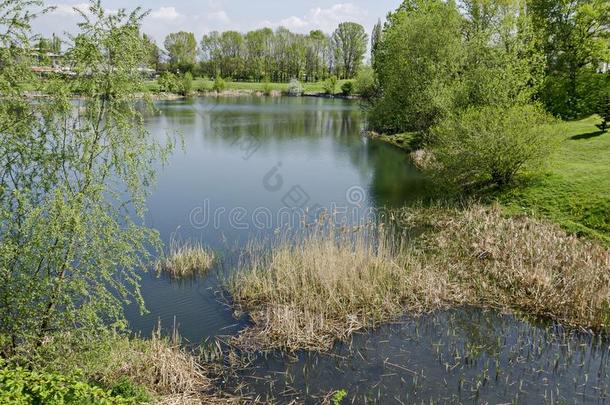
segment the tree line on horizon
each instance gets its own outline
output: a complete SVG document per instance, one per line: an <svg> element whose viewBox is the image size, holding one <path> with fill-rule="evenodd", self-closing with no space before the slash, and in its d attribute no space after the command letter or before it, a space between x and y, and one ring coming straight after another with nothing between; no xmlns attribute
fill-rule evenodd
<svg viewBox="0 0 610 405"><path fill-rule="evenodd" d="M294 33L282 26L275 30L264 28L248 32L244 34L237 31L211 32L207 34L198 42L194 34L190 32L182 31L169 34L164 41L164 49L159 48L151 37L144 35L144 40L149 50L147 64L159 71L171 71L176 74L189 72L195 76L221 77L239 81L261 81L288 82L291 78L309 82L324 80L332 76L342 79L350 79L355 77L363 63L368 44L368 36L363 26L353 22L344 22L330 35L320 30L314 30L307 34Z"/></svg>

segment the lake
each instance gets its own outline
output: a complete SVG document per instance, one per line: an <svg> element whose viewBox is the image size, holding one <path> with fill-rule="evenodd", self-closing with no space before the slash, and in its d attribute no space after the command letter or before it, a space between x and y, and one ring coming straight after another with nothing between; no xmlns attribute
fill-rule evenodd
<svg viewBox="0 0 610 405"><path fill-rule="evenodd" d="M142 316L132 307L127 310L132 329L148 335L159 321L168 330L176 326L187 341L195 344L215 336L234 334L247 325L248 319L234 317L221 281L231 272L243 248L252 238L269 239L278 228L297 228L303 216L314 215L325 208L349 224L365 220L375 211L423 200L433 185L416 170L403 150L363 137L364 120L357 101L317 98L213 97L157 103L158 113L146 115L146 126L161 141L178 133L180 140L165 167L159 168L158 180L148 201L147 225L158 230L166 246L172 240L200 241L219 252L220 262L208 275L178 282L151 274L143 276L142 287L149 314ZM242 375L258 394L274 396L280 403L295 400L317 404L328 391L344 389L356 403L554 403L561 402L606 403L608 399L608 343L583 332L566 331L555 325L525 321L491 311L464 308L433 314L417 319L410 318L354 337L353 342L338 345L330 356L300 353L296 357L276 353L258 358L253 367Z"/></svg>

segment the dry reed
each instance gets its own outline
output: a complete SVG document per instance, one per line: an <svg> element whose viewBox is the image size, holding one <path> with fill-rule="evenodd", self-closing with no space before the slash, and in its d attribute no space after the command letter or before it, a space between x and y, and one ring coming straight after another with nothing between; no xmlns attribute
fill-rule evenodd
<svg viewBox="0 0 610 405"><path fill-rule="evenodd" d="M323 225L296 235L282 235L270 253L266 254L261 246L254 246L247 261L230 284L235 302L250 310L251 316L257 326L241 335L242 346L247 340L253 346L278 347L293 349L328 349L335 338L343 339L355 331L389 319L402 312L405 300L410 293L409 274L397 251L402 246L391 242L383 228L377 229L339 229ZM375 234L375 238L368 238L368 234Z"/></svg>
<svg viewBox="0 0 610 405"><path fill-rule="evenodd" d="M525 217L504 217L499 208L473 205L461 210L436 208L405 209L400 216L402 226L427 230L424 235L408 245L400 238L389 237L382 225L373 229L344 230L340 232L328 227L300 234L293 238L280 238L271 250L254 249L230 285L236 304L249 310L255 325L241 334L237 341L242 347L328 350L336 339L345 339L353 332L398 317L406 311L415 314L450 306L473 305L493 307L546 317L568 324L600 330L609 328L610 276L609 251L593 243L568 235L555 225Z"/></svg>
<svg viewBox="0 0 610 405"><path fill-rule="evenodd" d="M175 278L189 277L210 269L214 262L215 258L214 252L205 247L200 242L187 242L181 243L173 239L170 243L170 251L167 257L161 260L157 264L157 272L164 272Z"/></svg>
<svg viewBox="0 0 610 405"><path fill-rule="evenodd" d="M464 291L467 303L511 309L529 315L552 319L568 325L590 328L599 331L610 328L610 258L608 250L597 244L568 234L556 225L525 216L505 217L499 207L486 207L474 205L462 210L432 210L411 213L407 220L412 225L420 221L417 217L424 217L429 225L435 230L421 240L419 249L432 259L422 270L433 267L438 276Z"/></svg>

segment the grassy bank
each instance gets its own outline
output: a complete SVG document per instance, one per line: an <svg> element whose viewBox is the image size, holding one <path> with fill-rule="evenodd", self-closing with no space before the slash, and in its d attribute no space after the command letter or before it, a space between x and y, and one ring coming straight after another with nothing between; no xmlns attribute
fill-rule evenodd
<svg viewBox="0 0 610 405"><path fill-rule="evenodd" d="M610 247L610 133L602 134L595 125L600 122L595 116L584 120L561 124L565 134L557 150L552 156L543 173L532 178L522 187L515 188L500 195L499 200L508 207L510 212L525 212L550 219L569 231L579 235L596 238Z"/></svg>
<svg viewBox="0 0 610 405"><path fill-rule="evenodd" d="M0 384L11 389L0 391L0 399L14 403L35 403L56 404L71 403L104 404L139 404L143 403L166 404L222 404L239 403L236 397L219 392L214 381L217 377L220 363L205 362L183 348L177 337L165 338L156 333L149 339L131 338L121 334L104 333L81 336L66 333L49 336L41 346L20 347L3 365L0 361Z"/></svg>
<svg viewBox="0 0 610 405"><path fill-rule="evenodd" d="M226 81L226 91L243 92L264 92L268 90L280 93L288 91L288 83L268 83L246 82L236 82ZM193 91L198 92L202 92L211 91L215 81L207 79L198 78L193 81ZM324 86L324 82L316 82L312 83L302 83L305 94L316 94L325 93ZM160 92L159 83L155 80L146 82L145 87L149 92L156 93ZM339 80L336 87L336 94L340 94L342 85L348 80Z"/></svg>
<svg viewBox="0 0 610 405"><path fill-rule="evenodd" d="M405 228L426 230L423 235L407 244L403 239L389 238L384 227L346 230L342 233L321 230L299 235L292 241L287 238L278 240L271 252L255 251L230 286L236 303L251 313L255 326L238 337L240 345L250 347L326 350L338 339L345 339L354 331L396 318L407 312L415 314L451 306L471 305L498 308L554 320L571 325L603 330L609 327L610 279L609 252L600 246L567 234L555 225L524 216L504 217L499 207L491 208L475 205L463 209L447 208L405 209L398 214L398 224Z"/></svg>
<svg viewBox="0 0 610 405"><path fill-rule="evenodd" d="M415 133L407 133L392 135L380 134L373 132L369 132L368 136L372 139L378 140L383 142L388 143L401 149L407 152L412 152L416 150L420 147L419 143L419 139Z"/></svg>
<svg viewBox="0 0 610 405"><path fill-rule="evenodd" d="M526 213L541 218L548 218L570 232L579 235L595 239L610 247L610 133L601 133L596 126L599 122L599 118L594 116L583 120L557 124L557 133L561 138L545 167L540 171L524 175L514 187L492 195L491 200L501 202L510 214ZM392 144L408 152L419 146L413 143L413 136L409 134L387 135L378 135L372 134L372 138ZM416 164L429 155L418 151L412 154Z"/></svg>

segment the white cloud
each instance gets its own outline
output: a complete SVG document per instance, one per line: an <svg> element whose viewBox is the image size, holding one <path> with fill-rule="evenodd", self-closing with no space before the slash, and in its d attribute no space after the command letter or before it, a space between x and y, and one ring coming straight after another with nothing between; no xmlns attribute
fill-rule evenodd
<svg viewBox="0 0 610 405"><path fill-rule="evenodd" d="M282 26L294 31L301 32L307 32L314 29L320 29L326 32L332 32L341 22L350 21L354 22L365 23L370 12L352 3L340 3L327 8L318 7L309 10L307 14L303 16L291 16L275 22L266 20L259 23L259 26L270 26L275 27Z"/></svg>
<svg viewBox="0 0 610 405"><path fill-rule="evenodd" d="M150 13L150 18L160 20L174 20L178 19L181 15L176 9L175 7L160 7L159 9L155 10Z"/></svg>
<svg viewBox="0 0 610 405"><path fill-rule="evenodd" d="M57 4L53 5L54 9L51 14L66 15L75 16L79 13L74 9L78 9L82 12L87 12L89 8L89 3L79 3L77 4Z"/></svg>
<svg viewBox="0 0 610 405"><path fill-rule="evenodd" d="M207 14L206 17L207 20L213 22L227 23L231 22L227 14L224 10L217 10L219 11L214 11Z"/></svg>

